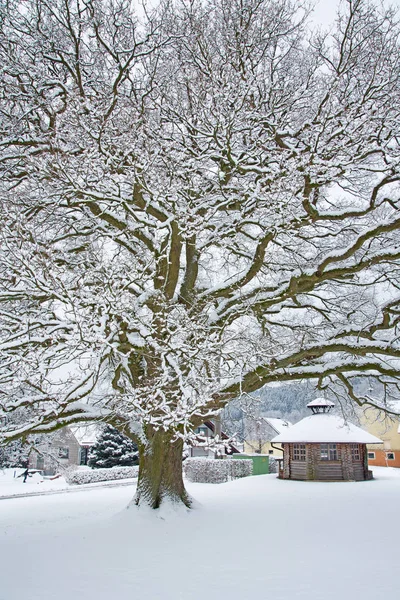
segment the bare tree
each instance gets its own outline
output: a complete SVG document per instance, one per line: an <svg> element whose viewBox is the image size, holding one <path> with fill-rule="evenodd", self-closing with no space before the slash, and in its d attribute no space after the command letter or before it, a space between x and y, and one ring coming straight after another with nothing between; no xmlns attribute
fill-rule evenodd
<svg viewBox="0 0 400 600"><path fill-rule="evenodd" d="M362 375L377 379L389 396L398 390L400 348L398 343L399 303L399 30L392 10L382 11L364 0L348 0L342 6L332 35L310 34L307 5L289 0L219 0L163 3L137 21L127 0L9 0L1 5L0 57L2 66L0 163L2 172L0 276L1 336L0 410L6 415L18 414L18 427L2 427L4 441L86 420L105 420L137 441L140 453L140 473L136 502L158 507L165 497L190 505L181 474L182 446L195 427L218 411L232 398L272 382L316 379L320 386L339 385L354 401L375 403L373 397L358 397L353 382Z"/></svg>

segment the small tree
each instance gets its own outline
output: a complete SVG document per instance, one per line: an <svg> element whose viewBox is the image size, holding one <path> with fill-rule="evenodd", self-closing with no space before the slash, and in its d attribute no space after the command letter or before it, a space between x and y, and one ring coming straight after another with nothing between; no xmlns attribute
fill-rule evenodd
<svg viewBox="0 0 400 600"><path fill-rule="evenodd" d="M106 425L96 444L91 448L89 456L89 466L93 468L107 468L117 466L130 466L138 464L138 450L136 445L132 441L110 425Z"/></svg>

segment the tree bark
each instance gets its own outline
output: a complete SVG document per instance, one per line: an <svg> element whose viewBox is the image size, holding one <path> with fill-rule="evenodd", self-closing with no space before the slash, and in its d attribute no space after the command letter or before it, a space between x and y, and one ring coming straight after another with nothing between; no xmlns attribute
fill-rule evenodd
<svg viewBox="0 0 400 600"><path fill-rule="evenodd" d="M182 463L183 441L174 439L172 433L160 430L147 431L147 443L139 444L139 474L137 491L134 502L137 505L146 505L156 509L163 503L168 501L190 507L191 503L190 498L185 489L182 474Z"/></svg>

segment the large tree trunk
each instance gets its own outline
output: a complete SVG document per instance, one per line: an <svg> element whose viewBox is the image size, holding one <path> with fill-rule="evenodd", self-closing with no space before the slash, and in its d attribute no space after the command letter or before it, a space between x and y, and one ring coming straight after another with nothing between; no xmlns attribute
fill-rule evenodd
<svg viewBox="0 0 400 600"><path fill-rule="evenodd" d="M135 505L147 505L153 508L159 508L162 503L169 501L190 507L191 502L184 486L182 474L182 458L183 444L182 440L173 440L173 434L161 430L157 431L147 431L147 444L139 444L139 473L138 486L135 501Z"/></svg>

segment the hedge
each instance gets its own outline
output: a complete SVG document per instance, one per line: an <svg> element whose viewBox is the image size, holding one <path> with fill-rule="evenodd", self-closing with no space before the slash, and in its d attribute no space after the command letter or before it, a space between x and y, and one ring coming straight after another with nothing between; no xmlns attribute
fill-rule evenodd
<svg viewBox="0 0 400 600"><path fill-rule="evenodd" d="M244 459L238 459L236 460L228 459L187 458L183 463L184 473L187 479L192 482L203 483L222 483L227 481L252 475L253 466L252 461Z"/></svg>
<svg viewBox="0 0 400 600"><path fill-rule="evenodd" d="M117 467L98 469L90 469L69 471L64 475L68 484L80 485L99 482L125 479L138 477L138 466L122 466Z"/></svg>

